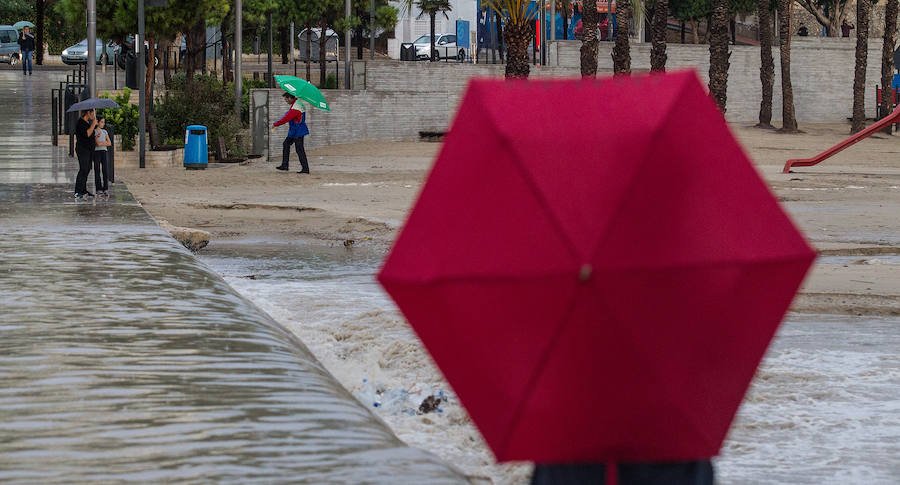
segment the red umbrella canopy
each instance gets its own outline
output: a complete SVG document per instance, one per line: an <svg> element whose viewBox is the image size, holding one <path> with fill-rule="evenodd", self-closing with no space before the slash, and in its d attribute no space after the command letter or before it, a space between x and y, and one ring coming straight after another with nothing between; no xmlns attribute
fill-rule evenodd
<svg viewBox="0 0 900 485"><path fill-rule="evenodd" d="M529 460L541 462L655 461L706 458L717 454L756 368L815 255L773 197L692 71L671 74L581 81L472 81L433 169L379 277L442 370L499 460Z"/></svg>

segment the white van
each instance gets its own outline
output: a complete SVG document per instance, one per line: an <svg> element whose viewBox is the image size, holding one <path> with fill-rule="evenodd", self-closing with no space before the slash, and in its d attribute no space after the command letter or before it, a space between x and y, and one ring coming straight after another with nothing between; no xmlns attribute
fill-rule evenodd
<svg viewBox="0 0 900 485"><path fill-rule="evenodd" d="M0 25L0 62L8 63L14 66L19 62L20 49L17 41L18 37L18 31L11 26L7 25Z"/></svg>

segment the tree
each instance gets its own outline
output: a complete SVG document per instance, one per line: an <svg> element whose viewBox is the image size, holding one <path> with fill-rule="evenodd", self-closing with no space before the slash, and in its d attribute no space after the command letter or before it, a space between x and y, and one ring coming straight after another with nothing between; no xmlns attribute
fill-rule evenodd
<svg viewBox="0 0 900 485"><path fill-rule="evenodd" d="M849 0L797 0L797 2L815 18L826 29L828 37L838 37L840 34L840 26L842 21L847 17L850 6L852 2Z"/></svg>
<svg viewBox="0 0 900 485"><path fill-rule="evenodd" d="M430 44L431 62L436 61L435 36L435 27L436 15L441 12L445 17L449 19L446 12L451 11L452 7L449 0L417 0L416 3L417 7L421 10L420 16L427 14L430 20Z"/></svg>
<svg viewBox="0 0 900 485"><path fill-rule="evenodd" d="M35 35L36 51L36 57L35 62L39 65L43 64L44 43L45 23L45 10L46 4L45 0L35 0L35 17L36 31Z"/></svg>
<svg viewBox="0 0 900 485"><path fill-rule="evenodd" d="M599 20L597 10L596 0L583 0L582 35L582 45L580 51L580 67L582 77L592 77L596 76L598 60L598 47L597 30L594 26L598 24Z"/></svg>
<svg viewBox="0 0 900 485"><path fill-rule="evenodd" d="M871 7L871 0L857 0L857 10L856 33L857 33L855 59L855 71L853 89L853 111L851 129L851 133L859 132L865 128L865 91L868 45L868 36Z"/></svg>
<svg viewBox="0 0 900 485"><path fill-rule="evenodd" d="M771 128L774 79L774 60L772 55L773 35L772 12L772 0L757 0L758 16L759 21L760 53L761 58L760 77L762 89L762 97L760 105L758 128Z"/></svg>
<svg viewBox="0 0 900 485"><path fill-rule="evenodd" d="M630 42L629 38L630 32L630 23L633 12L633 7L631 1L626 0L617 5L617 16L616 21L618 29L612 54L615 75L625 75L630 74L631 70L630 60Z"/></svg>
<svg viewBox="0 0 900 485"><path fill-rule="evenodd" d="M883 90L881 100L881 111L885 116L891 111L892 103L891 89L888 88L892 86L893 62L893 53L896 40L897 21L898 11L900 7L898 0L887 0L885 11L885 29L883 39L882 61L881 68L881 82Z"/></svg>
<svg viewBox="0 0 900 485"><path fill-rule="evenodd" d="M794 109L792 87L790 73L790 49L791 31L790 27L791 9L792 0L779 0L779 30L780 58L782 89L782 111L783 125L780 131L787 133L796 133L798 130Z"/></svg>
<svg viewBox="0 0 900 485"><path fill-rule="evenodd" d="M677 19L683 22L686 22L691 25L692 35L692 43L696 44L700 42L699 35L699 19L705 18L711 14L710 0L670 0L670 8Z"/></svg>
<svg viewBox="0 0 900 485"><path fill-rule="evenodd" d="M539 12L538 9L532 8L528 0L487 0L487 6L503 18L504 28L503 37L507 51L507 62L504 75L507 79L514 78L527 78L530 73L527 50L533 35L532 24Z"/></svg>
<svg viewBox="0 0 900 485"><path fill-rule="evenodd" d="M721 112L726 113L727 84L730 54L728 50L729 36L728 22L729 18L728 0L712 0L712 14L709 29L709 49L710 55L709 78L709 89Z"/></svg>
<svg viewBox="0 0 900 485"><path fill-rule="evenodd" d="M664 73L667 59L666 49L667 47L667 33L669 9L669 4L668 0L656 0L653 6L653 13L651 31L651 71Z"/></svg>

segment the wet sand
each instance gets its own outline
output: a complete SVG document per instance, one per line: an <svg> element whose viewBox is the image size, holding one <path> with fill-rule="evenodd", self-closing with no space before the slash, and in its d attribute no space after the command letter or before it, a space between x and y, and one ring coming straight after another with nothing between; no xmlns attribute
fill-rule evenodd
<svg viewBox="0 0 900 485"><path fill-rule="evenodd" d="M118 170L119 177L154 217L178 225L211 231L215 240L299 240L335 246L347 241L387 249L413 202L441 144L424 142L367 142L309 150L311 176L273 170L278 161L251 160L247 165L212 164L206 171L188 171L181 168ZM821 255L792 309L806 313L839 313L857 315L900 315L900 273L890 257L900 255L900 136L876 135L848 149L820 165L783 175L780 170L787 158L812 156L848 136L847 124L803 125L804 134L786 135L742 125L731 125L764 177Z"/></svg>

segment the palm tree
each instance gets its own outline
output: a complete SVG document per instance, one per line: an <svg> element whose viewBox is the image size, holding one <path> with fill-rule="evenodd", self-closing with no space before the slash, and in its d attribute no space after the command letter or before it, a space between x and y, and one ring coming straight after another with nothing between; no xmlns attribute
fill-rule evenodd
<svg viewBox="0 0 900 485"><path fill-rule="evenodd" d="M726 112L727 86L730 53L728 52L729 34L729 15L728 10L729 4L728 0L711 0L712 12L708 35L709 41L710 62L709 71L709 89L722 113Z"/></svg>
<svg viewBox="0 0 900 485"><path fill-rule="evenodd" d="M896 0L887 0L885 11L885 28L883 40L882 62L881 69L881 82L883 90L881 100L881 111L883 116L888 114L892 108L893 101L889 87L892 86L893 60L893 54L897 24L898 9L900 11L900 1Z"/></svg>
<svg viewBox="0 0 900 485"><path fill-rule="evenodd" d="M771 0L757 0L757 13L759 21L760 53L761 58L760 77L762 88L762 96L757 127L766 128L771 128L774 78L774 60L772 54L773 35L772 16L772 5Z"/></svg>
<svg viewBox="0 0 900 485"><path fill-rule="evenodd" d="M787 133L794 133L798 132L798 128L795 116L793 98L792 87L790 75L790 46L791 32L790 25L792 0L779 0L779 33L782 92L782 110L783 126L780 131Z"/></svg>
<svg viewBox="0 0 900 485"><path fill-rule="evenodd" d="M616 22L618 29L612 54L615 75L625 75L630 74L631 70L630 60L630 45L629 41L630 29L630 23L633 11L633 6L631 1L626 0L618 4L617 2L617 15Z"/></svg>
<svg viewBox="0 0 900 485"><path fill-rule="evenodd" d="M592 77L596 76L598 60L598 49L597 28L595 27L598 23L599 19L596 0L584 0L582 12L582 45L580 51L580 59L581 75L584 77Z"/></svg>
<svg viewBox="0 0 900 485"><path fill-rule="evenodd" d="M856 23L857 35L855 59L855 71L853 89L853 112L851 129L851 133L855 133L865 128L865 90L868 44L868 35L869 21L871 6L871 0L857 0L857 21Z"/></svg>
<svg viewBox="0 0 900 485"><path fill-rule="evenodd" d="M656 0L654 7L651 30L652 34L651 41L652 44L650 57L651 67L651 71L660 72L664 72L666 64L667 58L666 50L667 46L667 32L669 9L669 0Z"/></svg>
<svg viewBox="0 0 900 485"><path fill-rule="evenodd" d="M416 5L422 12L419 16L426 14L430 17L430 42L431 62L437 61L437 52L435 48L435 24L437 14L442 13L448 19L446 12L451 11L452 7L449 0L417 0Z"/></svg>
<svg viewBox="0 0 900 485"><path fill-rule="evenodd" d="M530 72L527 50L533 35L532 22L539 13L538 9L530 9L530 0L489 0L485 3L489 8L502 17L504 26L503 37L507 54L507 61L505 72L505 78L527 78Z"/></svg>

